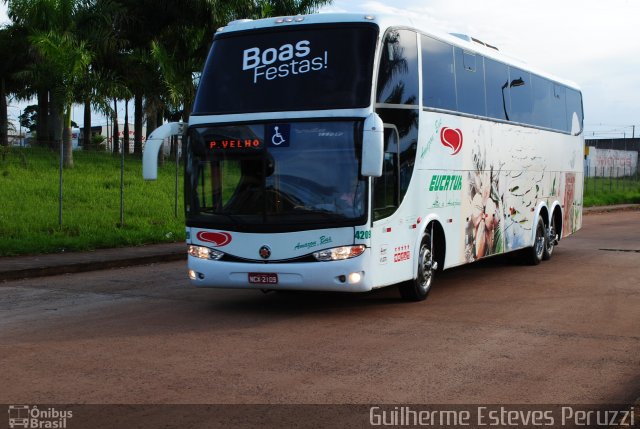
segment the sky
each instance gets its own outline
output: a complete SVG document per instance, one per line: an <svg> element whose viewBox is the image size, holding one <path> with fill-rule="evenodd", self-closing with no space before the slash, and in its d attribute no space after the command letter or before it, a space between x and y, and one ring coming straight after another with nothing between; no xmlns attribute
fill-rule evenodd
<svg viewBox="0 0 640 429"><path fill-rule="evenodd" d="M635 127L635 136L640 136L640 39L637 35L640 13L640 1L633 0L496 0L334 0L332 5L323 7L320 12L346 12L385 13L408 16L420 22L425 29L432 28L447 32L464 33L497 47L503 52L556 76L575 82L582 88L585 114L585 138L631 137ZM13 118L19 114L21 105L13 101L8 114ZM0 1L0 24L8 22L5 5ZM81 110L77 109L74 115L77 123L82 120Z"/></svg>

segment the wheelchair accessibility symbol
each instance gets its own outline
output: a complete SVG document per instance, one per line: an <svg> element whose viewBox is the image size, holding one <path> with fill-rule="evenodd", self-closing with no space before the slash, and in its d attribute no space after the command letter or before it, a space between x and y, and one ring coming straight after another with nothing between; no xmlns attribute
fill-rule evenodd
<svg viewBox="0 0 640 429"><path fill-rule="evenodd" d="M275 133L272 137L272 144L278 146L285 142L286 141L283 136L279 132L279 127L275 125L274 129Z"/></svg>
<svg viewBox="0 0 640 429"><path fill-rule="evenodd" d="M267 138L270 143L269 146L276 147L289 147L290 131L290 124L278 124L269 126L268 130L268 134Z"/></svg>

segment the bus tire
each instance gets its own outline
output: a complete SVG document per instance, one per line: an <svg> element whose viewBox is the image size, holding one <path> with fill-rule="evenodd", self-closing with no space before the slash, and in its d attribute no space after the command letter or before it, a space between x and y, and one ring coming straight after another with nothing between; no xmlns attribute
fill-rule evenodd
<svg viewBox="0 0 640 429"><path fill-rule="evenodd" d="M430 233L426 232L421 241L418 253L418 265L416 278L400 284L399 289L401 295L404 300L411 301L422 301L426 299L431 288L435 272L434 261L432 250L436 251L430 247L432 246Z"/></svg>
<svg viewBox="0 0 640 429"><path fill-rule="evenodd" d="M556 223L555 216L551 216L550 222L550 226L547 234L546 235L546 241L543 256L543 260L547 260L551 259L553 253L554 247L557 242L557 235L558 233L556 229Z"/></svg>
<svg viewBox="0 0 640 429"><path fill-rule="evenodd" d="M543 220L541 216L540 216L536 225L534 242L532 247L526 249L526 253L527 261L530 265L538 265L543 259L544 254L547 243L547 235L545 225Z"/></svg>

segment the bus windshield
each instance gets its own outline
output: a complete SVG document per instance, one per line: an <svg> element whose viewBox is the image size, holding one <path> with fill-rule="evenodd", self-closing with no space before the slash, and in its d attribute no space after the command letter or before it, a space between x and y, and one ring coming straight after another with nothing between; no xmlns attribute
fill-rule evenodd
<svg viewBox="0 0 640 429"><path fill-rule="evenodd" d="M192 127L189 133L185 182L185 205L188 225L211 228L242 231L285 231L357 225L365 220L366 194L366 182L360 173L362 121L333 121L329 122L304 122Z"/></svg>
<svg viewBox="0 0 640 429"><path fill-rule="evenodd" d="M349 108L361 108L370 105L373 64L378 28L372 24L352 24L325 25L280 27L263 31L241 32L216 35L201 78L192 115L247 113L254 112L314 110Z"/></svg>

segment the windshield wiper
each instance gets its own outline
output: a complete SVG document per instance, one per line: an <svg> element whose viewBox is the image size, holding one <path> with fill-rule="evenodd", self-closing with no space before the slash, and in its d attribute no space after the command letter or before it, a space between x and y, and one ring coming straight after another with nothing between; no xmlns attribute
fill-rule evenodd
<svg viewBox="0 0 640 429"><path fill-rule="evenodd" d="M328 209L323 209L304 207L295 207L293 211L296 214L301 213L313 215L319 215L325 218L330 219L344 219L347 217L340 213L335 212Z"/></svg>
<svg viewBox="0 0 640 429"><path fill-rule="evenodd" d="M242 219L239 215L234 215L227 213L215 211L215 209L211 208L207 208L209 209L200 209L200 213L210 214L211 215L225 218L229 221L233 223L242 224L246 224L246 221Z"/></svg>

